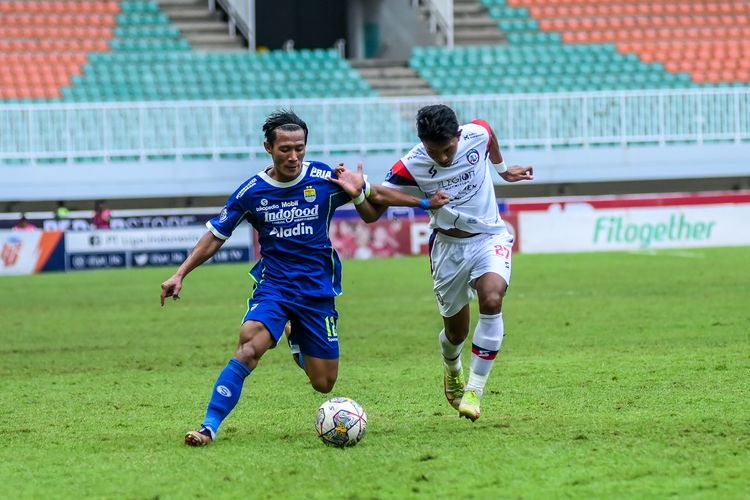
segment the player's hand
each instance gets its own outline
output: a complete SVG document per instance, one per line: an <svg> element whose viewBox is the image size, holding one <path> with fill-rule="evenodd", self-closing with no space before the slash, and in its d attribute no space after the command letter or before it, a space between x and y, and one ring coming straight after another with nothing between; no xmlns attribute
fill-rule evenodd
<svg viewBox="0 0 750 500"><path fill-rule="evenodd" d="M166 281L161 284L161 295L160 299L161 303L161 306L164 306L166 298L171 297L175 300L180 299L179 294L181 290L182 286L182 278L181 278L175 274Z"/></svg>
<svg viewBox="0 0 750 500"><path fill-rule="evenodd" d="M521 166L515 165L509 167L507 171L499 175L507 182L515 182L523 180L533 180L533 166Z"/></svg>
<svg viewBox="0 0 750 500"><path fill-rule="evenodd" d="M450 200L449 194L441 190L431 195L428 199L429 203L429 209L433 210L438 209L447 204Z"/></svg>
<svg viewBox="0 0 750 500"><path fill-rule="evenodd" d="M364 185L364 177L362 163L358 164L356 173L349 170L341 163L334 168L335 177L332 176L327 179L336 184L350 196L350 197L355 198L360 194Z"/></svg>

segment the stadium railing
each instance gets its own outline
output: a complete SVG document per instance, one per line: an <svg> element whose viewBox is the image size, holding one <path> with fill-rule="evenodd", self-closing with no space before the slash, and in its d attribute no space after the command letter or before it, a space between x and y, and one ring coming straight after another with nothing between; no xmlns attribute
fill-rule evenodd
<svg viewBox="0 0 750 500"><path fill-rule="evenodd" d="M435 96L412 98L359 98L298 100L134 102L36 104L0 104L0 163L35 163L167 159L212 159L263 156L261 126L268 113L281 107L292 107L310 126L308 151L312 153L354 153L401 152L410 148L416 139L413 121L417 110L426 104L441 102L453 106L463 122L480 116L492 124L504 148L525 148L544 149L589 147L750 142L750 88L705 89L464 96Z"/></svg>

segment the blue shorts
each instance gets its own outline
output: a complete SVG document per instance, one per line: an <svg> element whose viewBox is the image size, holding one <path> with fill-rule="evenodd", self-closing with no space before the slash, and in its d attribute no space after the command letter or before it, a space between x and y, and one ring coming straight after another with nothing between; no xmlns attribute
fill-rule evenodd
<svg viewBox="0 0 750 500"><path fill-rule="evenodd" d="M290 341L300 347L301 353L313 357L327 359L339 359L339 349L336 325L338 316L335 306L334 298L289 297L267 286L260 285L256 287L253 294L248 300L248 309L242 322L250 320L262 323L271 334L275 346L281 338L287 321L291 321L291 330Z"/></svg>

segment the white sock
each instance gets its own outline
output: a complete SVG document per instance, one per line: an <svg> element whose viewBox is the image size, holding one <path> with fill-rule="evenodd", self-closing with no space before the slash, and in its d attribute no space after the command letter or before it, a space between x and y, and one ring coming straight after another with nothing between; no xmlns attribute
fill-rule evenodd
<svg viewBox="0 0 750 500"><path fill-rule="evenodd" d="M462 372L461 353L464 343L456 344L451 343L445 334L444 328L439 335L439 341L443 357L443 362L451 374L456 374Z"/></svg>
<svg viewBox="0 0 750 500"><path fill-rule="evenodd" d="M470 372L466 390L474 390L481 396L498 352L502 343L504 332L504 326L502 313L495 315L487 315L481 314L472 339L472 356Z"/></svg>
<svg viewBox="0 0 750 500"><path fill-rule="evenodd" d="M479 375L475 373L472 369L469 374L466 390L474 390L481 397L488 378L490 374L484 375Z"/></svg>

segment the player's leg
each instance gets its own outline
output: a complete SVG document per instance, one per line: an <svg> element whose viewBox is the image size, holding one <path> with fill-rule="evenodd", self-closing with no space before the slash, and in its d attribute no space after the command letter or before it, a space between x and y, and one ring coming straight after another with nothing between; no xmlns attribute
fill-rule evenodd
<svg viewBox="0 0 750 500"><path fill-rule="evenodd" d="M477 280L476 284L480 307L480 315L472 339L472 358L468 381L459 409L460 415L475 421L480 415L480 403L486 383L503 339L504 333L504 327L501 309L502 301L507 285L502 277L493 273L487 273Z"/></svg>
<svg viewBox="0 0 750 500"><path fill-rule="evenodd" d="M273 344L272 337L264 325L256 321L247 321L242 326L240 332L240 339L234 356L222 371L217 379L207 408L205 417L200 430L189 432L185 437L186 444L197 446L207 444L214 440L222 422L234 408L239 400L245 380L256 367L261 357Z"/></svg>
<svg viewBox="0 0 750 500"><path fill-rule="evenodd" d="M245 316L245 320L241 326L238 344L234 357L229 361L216 380L201 428L197 431L190 431L185 437L185 443L192 446L199 446L208 444L214 440L222 422L234 408L239 400L245 380L257 366L259 360L267 350L275 346L283 331L286 320L285 313L275 300L255 300Z"/></svg>
<svg viewBox="0 0 750 500"><path fill-rule="evenodd" d="M479 246L476 253L478 257L475 261L474 273L480 275L472 282L479 299L480 316L472 338L472 349L471 364L468 381L459 408L459 414L473 421L480 417L480 402L488 378L504 336L504 325L502 315L502 302L508 287L510 276L510 250L513 240L503 236L492 236Z"/></svg>
<svg viewBox="0 0 750 500"><path fill-rule="evenodd" d="M302 356L302 365L314 389L322 393L329 393L334 387L338 374L338 363L339 353L337 324L338 314L335 309L333 298L308 300L306 304L295 304L291 311L291 330L289 338L290 344L298 345Z"/></svg>
<svg viewBox="0 0 750 500"><path fill-rule="evenodd" d="M444 327L439 334L439 343L443 359L444 371L444 391L446 399L456 410L463 395L465 383L461 358L463 346L468 335L470 316L470 309L468 303L455 315L443 318Z"/></svg>
<svg viewBox="0 0 750 500"><path fill-rule="evenodd" d="M466 239L453 238L438 234L431 243L430 253L434 290L439 311L443 319L444 327L439 334L439 344L443 360L444 393L451 406L457 408L463 394L465 384L461 360L461 354L464 342L468 335L470 315L469 303L475 294L469 283L471 269L464 256L468 243Z"/></svg>
<svg viewBox="0 0 750 500"><path fill-rule="evenodd" d="M317 391L321 393L329 393L333 388L337 379L339 362L338 359L330 359L320 358L305 354L303 354L304 362L304 368L313 387Z"/></svg>

